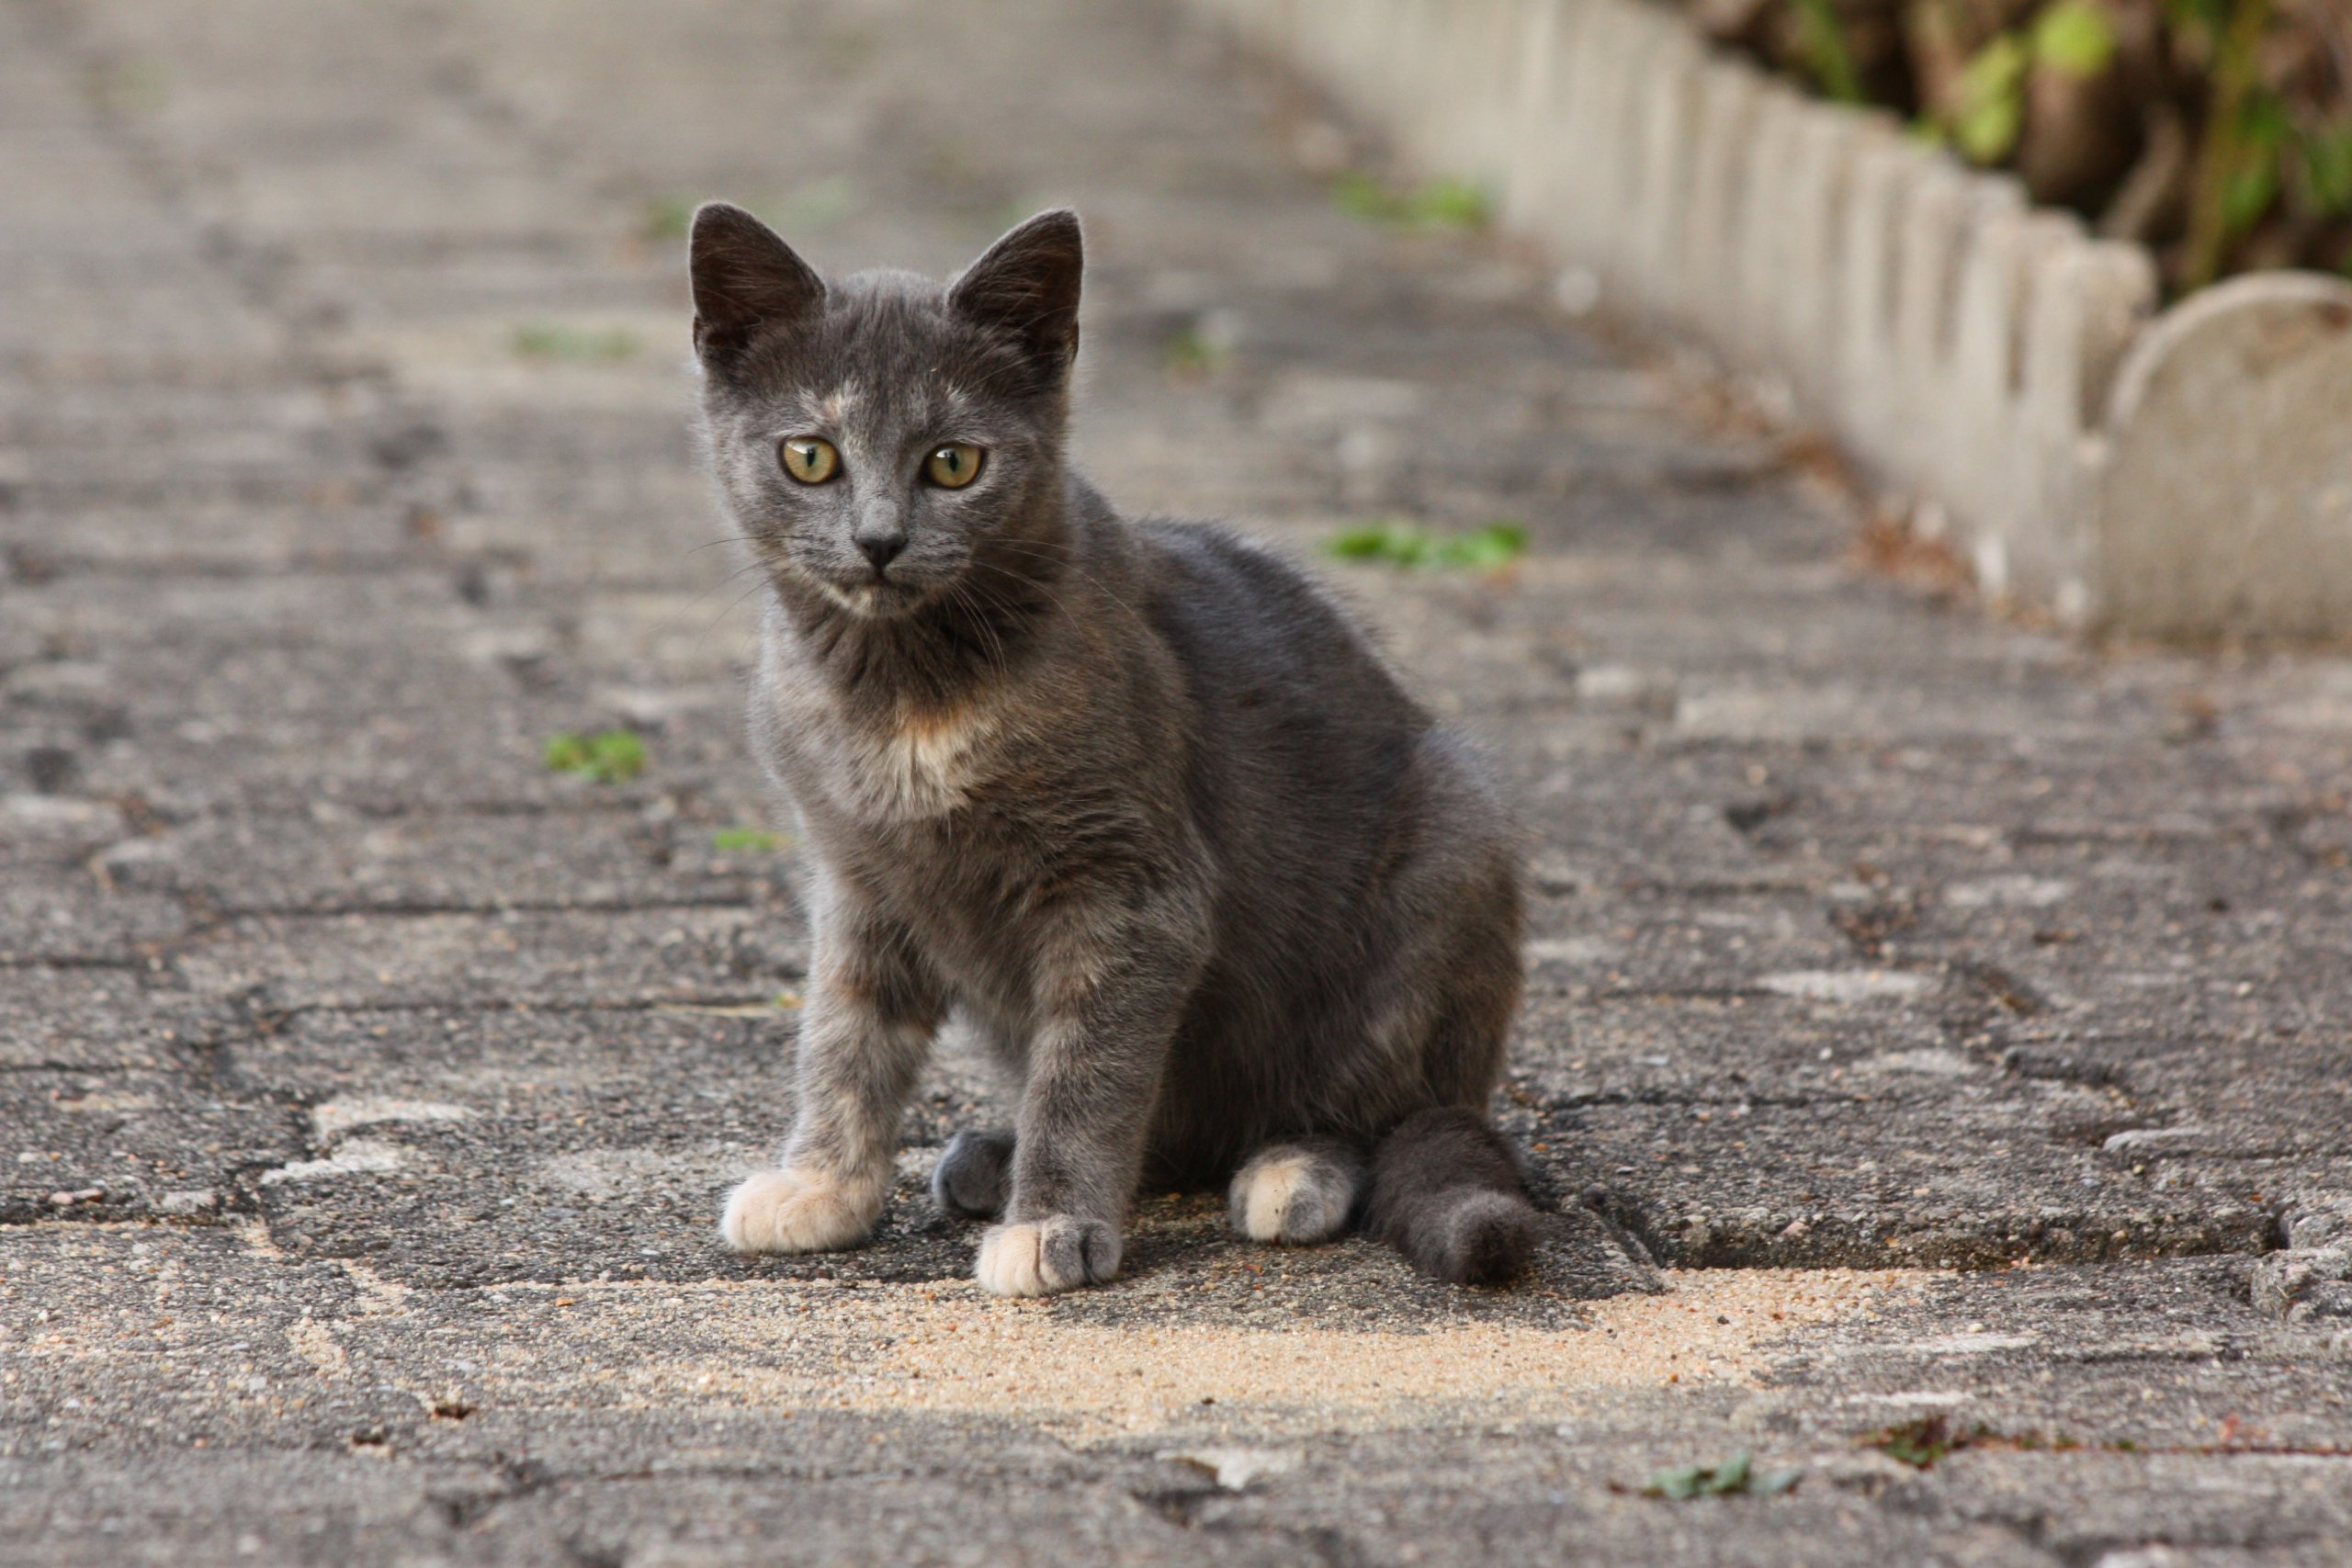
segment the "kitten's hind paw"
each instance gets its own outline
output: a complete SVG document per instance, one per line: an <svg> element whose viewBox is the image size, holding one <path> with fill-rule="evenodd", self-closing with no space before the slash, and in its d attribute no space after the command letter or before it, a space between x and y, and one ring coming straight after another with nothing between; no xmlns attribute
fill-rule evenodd
<svg viewBox="0 0 2352 1568"><path fill-rule="evenodd" d="M1102 1221L1057 1214L1035 1223L1000 1224L984 1233L975 1273L983 1289L995 1295L1021 1297L1039 1296L1109 1281L1116 1275L1121 1247L1119 1230Z"/></svg>
<svg viewBox="0 0 2352 1568"><path fill-rule="evenodd" d="M833 1250L853 1246L866 1238L883 1205L881 1190L841 1181L820 1171L772 1168L753 1174L729 1194L719 1226L727 1246L739 1252L801 1253Z"/></svg>
<svg viewBox="0 0 2352 1568"><path fill-rule="evenodd" d="M940 1157L932 1176L931 1190L940 1209L960 1219L994 1219L1001 1213L1006 1201L1011 1161L1014 1148L1014 1135L1004 1131L964 1131L956 1134Z"/></svg>
<svg viewBox="0 0 2352 1568"><path fill-rule="evenodd" d="M1281 1143L1262 1149L1236 1173L1228 1190L1228 1212L1235 1229L1250 1240L1280 1245L1309 1245L1334 1240L1347 1231L1363 1185L1364 1170L1361 1155L1337 1139L1317 1138Z"/></svg>

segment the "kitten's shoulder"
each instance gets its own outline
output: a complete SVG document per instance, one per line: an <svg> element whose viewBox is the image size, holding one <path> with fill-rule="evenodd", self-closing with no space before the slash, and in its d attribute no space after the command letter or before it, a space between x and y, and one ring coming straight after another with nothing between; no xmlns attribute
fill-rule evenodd
<svg viewBox="0 0 2352 1568"><path fill-rule="evenodd" d="M1158 618L1191 664L1213 668L1317 671L1336 687L1347 685L1357 700L1384 703L1398 694L1396 671L1375 640L1332 591L1283 552L1221 523L1146 517L1132 525L1150 561Z"/></svg>
<svg viewBox="0 0 2352 1568"><path fill-rule="evenodd" d="M1133 528L1159 574L1172 586L1188 585L1241 591L1245 598L1291 601L1344 619L1336 600L1304 569L1278 550L1221 522L1148 516L1134 521Z"/></svg>

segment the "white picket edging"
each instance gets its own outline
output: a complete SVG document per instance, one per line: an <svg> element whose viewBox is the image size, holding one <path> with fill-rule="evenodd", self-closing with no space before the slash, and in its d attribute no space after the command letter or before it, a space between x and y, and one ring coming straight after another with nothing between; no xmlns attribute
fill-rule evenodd
<svg viewBox="0 0 2352 1568"><path fill-rule="evenodd" d="M2014 178L1973 170L1906 136L1887 116L1811 99L1742 61L1710 52L1672 12L1634 0L1193 0L1262 51L1291 62L1387 134L1422 170L1477 178L1499 195L1502 222L1595 275L1611 307L1687 331L1735 363L1784 381L1804 418L1825 428L1888 489L1935 505L1990 594L2045 606L2069 623L2185 636L2239 631L2336 636L2352 630L2352 283L2307 274L2260 274L2210 291L2158 318L2155 268L2143 247L2094 238L2073 215L2031 208Z"/></svg>

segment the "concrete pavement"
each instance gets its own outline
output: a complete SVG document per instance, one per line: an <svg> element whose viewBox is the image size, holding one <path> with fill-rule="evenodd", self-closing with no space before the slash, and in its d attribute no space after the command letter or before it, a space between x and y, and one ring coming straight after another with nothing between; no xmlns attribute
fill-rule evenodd
<svg viewBox="0 0 2352 1568"><path fill-rule="evenodd" d="M2352 1559L2350 1138L2352 666L2337 656L2094 650L1956 610L1857 562L1851 507L1773 434L1718 416L1656 356L1561 314L1541 267L1474 235L1369 224L1335 206L1319 175L1345 139L1296 90L1159 6L820 4L299 6L262 0L15 0L0 7L0 1557L29 1562L1641 1562L2172 1565ZM1032 207L1075 199L1091 224L1082 460L1130 508L1236 517L1336 580L1430 699L1489 748L1533 836L1532 989L1499 1112L1535 1152L1557 1218L1538 1285L1508 1294L1440 1289L1365 1244L1273 1254L1229 1239L1210 1200L1150 1198L1115 1287L1032 1306L986 1301L966 1280L974 1237L919 1196L929 1158L996 1090L950 1054L909 1114L903 1190L874 1247L825 1258L740 1260L716 1244L716 1197L780 1130L804 935L737 729L749 604L688 444L680 204L721 193L763 208L820 265L954 268ZM1377 517L1527 525L1528 554L1499 576L1328 560L1337 530ZM1784 1495L1653 1499L1645 1481L1745 1450L1802 1477ZM642 736L644 771L607 783L548 770L546 739L616 727Z"/></svg>

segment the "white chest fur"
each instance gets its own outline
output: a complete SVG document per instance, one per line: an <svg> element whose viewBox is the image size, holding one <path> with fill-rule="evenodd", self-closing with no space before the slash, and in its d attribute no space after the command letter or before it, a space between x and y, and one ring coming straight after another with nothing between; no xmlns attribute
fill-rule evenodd
<svg viewBox="0 0 2352 1568"><path fill-rule="evenodd" d="M798 664L787 641L771 637L752 694L754 745L777 783L804 807L821 801L852 818L878 823L916 821L945 815L960 808L989 773L1000 728L996 705L984 698L953 709L903 709L894 713L858 713Z"/></svg>
<svg viewBox="0 0 2352 1568"><path fill-rule="evenodd" d="M861 756L850 777L834 782L853 794L859 814L881 819L908 820L939 817L961 807L984 773L987 745L995 727L984 711L969 709L947 714L904 715L894 730L867 730L852 740L848 750Z"/></svg>

